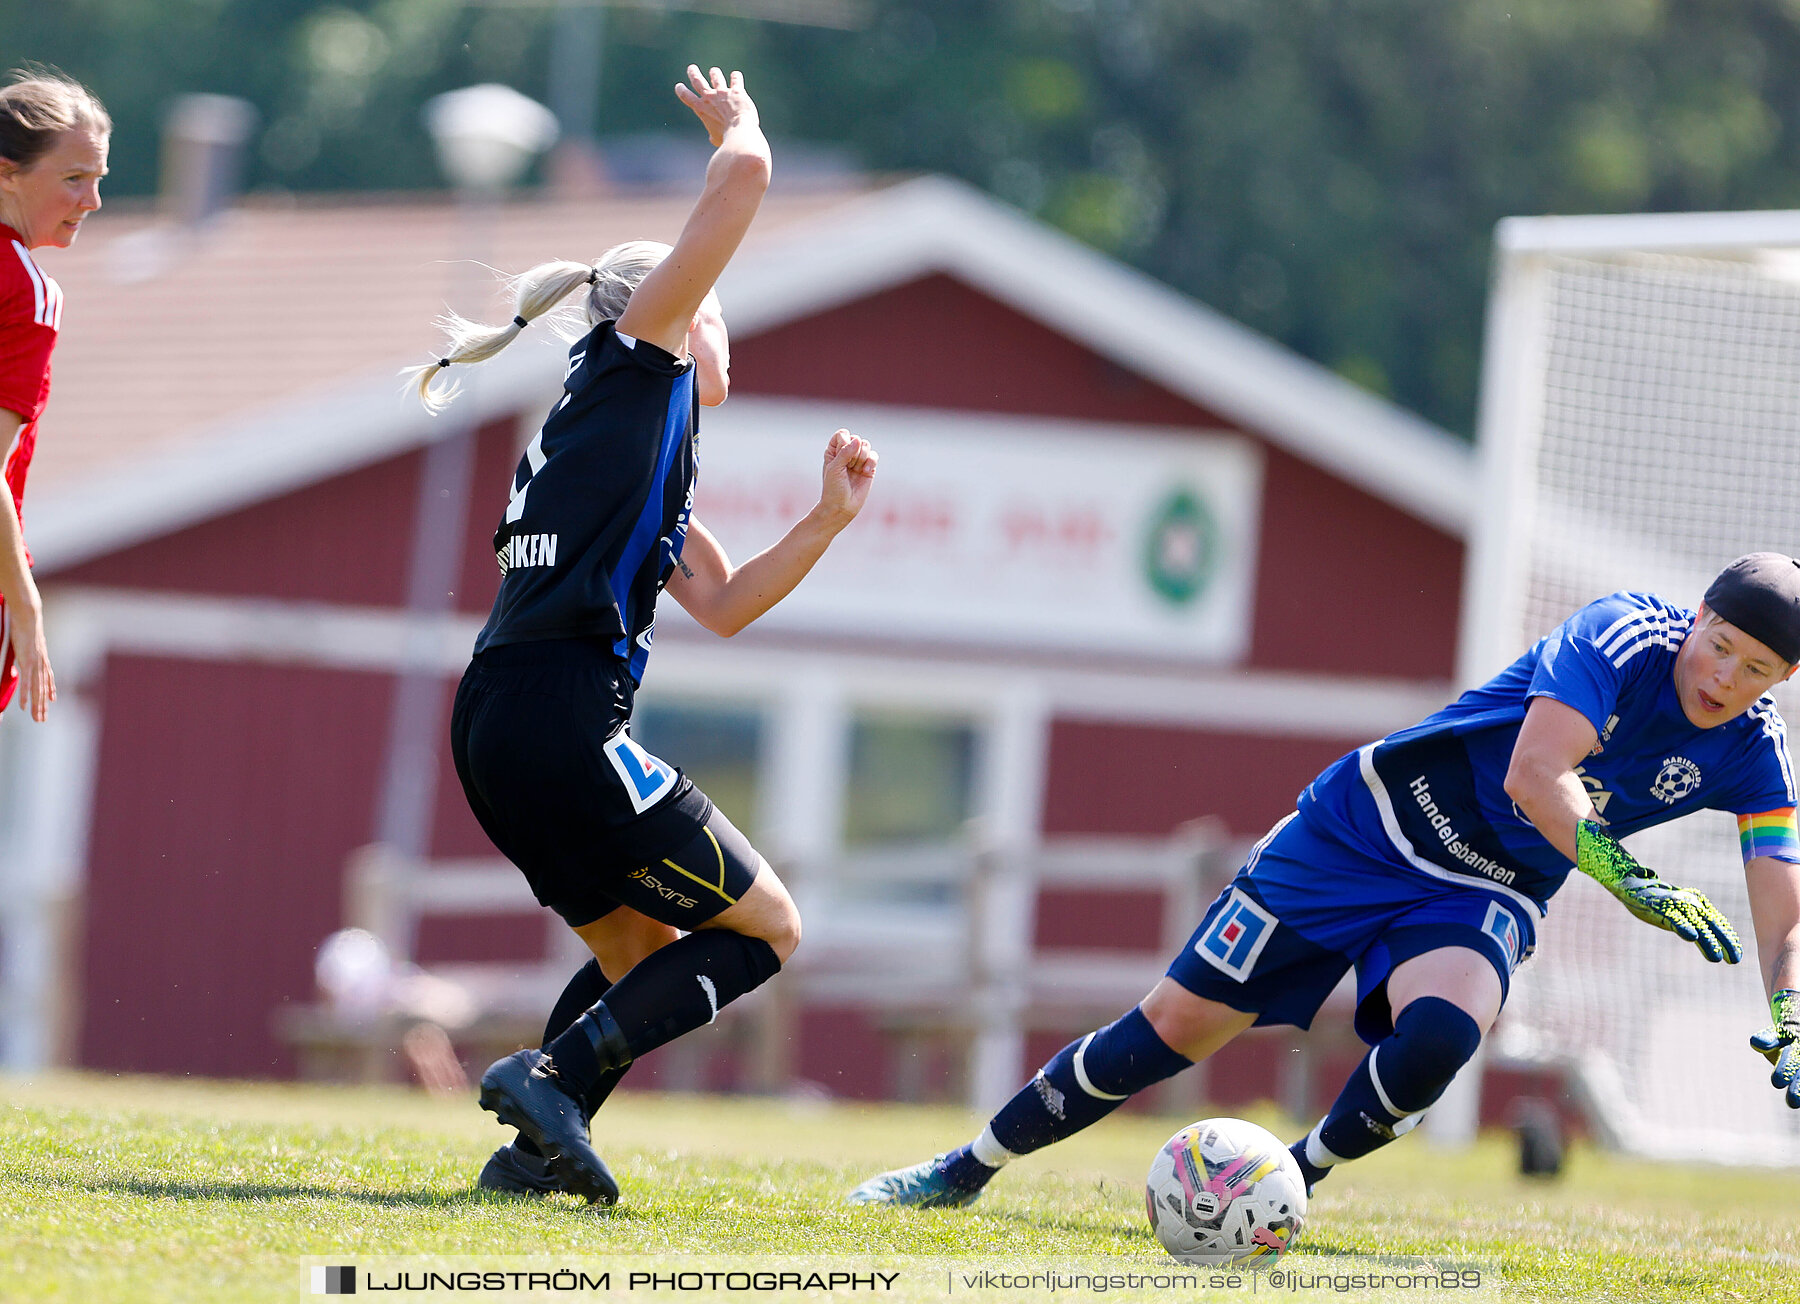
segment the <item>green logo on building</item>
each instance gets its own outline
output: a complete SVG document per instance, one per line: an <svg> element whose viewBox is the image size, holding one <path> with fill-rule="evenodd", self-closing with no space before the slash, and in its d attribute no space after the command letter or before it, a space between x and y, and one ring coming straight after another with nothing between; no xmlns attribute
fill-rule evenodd
<svg viewBox="0 0 1800 1304"><path fill-rule="evenodd" d="M1220 559L1220 541L1218 524L1198 494L1184 485L1167 496L1153 515L1145 535L1143 561L1145 578L1152 589L1173 607L1190 605L1205 591L1216 573Z"/></svg>

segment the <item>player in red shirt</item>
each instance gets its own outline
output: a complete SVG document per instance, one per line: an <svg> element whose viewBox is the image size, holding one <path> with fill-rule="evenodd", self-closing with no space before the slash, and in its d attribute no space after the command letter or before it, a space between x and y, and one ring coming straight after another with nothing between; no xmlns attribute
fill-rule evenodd
<svg viewBox="0 0 1800 1304"><path fill-rule="evenodd" d="M8 492L0 498L0 711L24 682L19 704L41 723L56 692L43 629L41 600L32 575L21 523L24 486L36 443L37 423L50 394L50 359L61 323L62 292L37 265L29 251L46 246L66 248L74 242L83 218L100 207L99 182L106 173L111 120L101 103L81 85L54 72L15 71L11 84L0 90L0 449L4 450L0 471Z"/></svg>

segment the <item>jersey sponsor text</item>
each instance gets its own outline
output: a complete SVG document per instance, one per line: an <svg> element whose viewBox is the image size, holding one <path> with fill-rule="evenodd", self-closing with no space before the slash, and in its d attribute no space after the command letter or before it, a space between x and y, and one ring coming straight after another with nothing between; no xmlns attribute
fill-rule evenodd
<svg viewBox="0 0 1800 1304"><path fill-rule="evenodd" d="M1435 831L1447 854L1481 874L1503 884L1512 884L1517 876L1515 872L1482 855L1462 839L1451 822L1450 817L1441 811L1432 797L1426 777L1421 774L1412 780L1409 787L1421 811Z"/></svg>
<svg viewBox="0 0 1800 1304"><path fill-rule="evenodd" d="M558 538L557 534L525 534L511 537L496 554L500 570L505 573L517 568L539 566L550 567L556 564Z"/></svg>

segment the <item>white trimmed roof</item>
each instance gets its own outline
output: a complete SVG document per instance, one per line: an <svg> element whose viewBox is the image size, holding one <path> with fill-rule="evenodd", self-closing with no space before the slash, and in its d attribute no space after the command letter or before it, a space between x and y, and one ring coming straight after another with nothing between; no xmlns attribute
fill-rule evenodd
<svg viewBox="0 0 1800 1304"><path fill-rule="evenodd" d="M1288 451L1455 535L1467 530L1475 496L1475 460L1472 446L1190 298L961 183L939 177L923 177L856 199L828 214L828 229L789 229L752 259L738 259L721 282L736 332L750 333L941 270L1079 341L1091 350L1267 438Z"/></svg>
<svg viewBox="0 0 1800 1304"><path fill-rule="evenodd" d="M64 567L385 457L553 397L563 350L550 339L524 339L465 378L466 393L444 418L431 419L399 386L397 369L423 358L451 271L445 264L468 245L451 203L413 198L235 210L214 230L185 244L166 236L150 217L95 218L75 249L42 251L44 268L61 282L70 302L56 359L56 380L27 499L27 534L41 569ZM950 275L1415 516L1459 537L1466 533L1474 499L1474 454L1468 445L1203 306L960 183L929 176L872 191L772 196L721 286L735 334L744 337L939 271ZM675 235L689 199L514 203L495 213L488 243L492 262L511 271L547 257L590 257L619 238ZM1071 287L1079 287L1084 312L1070 315Z"/></svg>

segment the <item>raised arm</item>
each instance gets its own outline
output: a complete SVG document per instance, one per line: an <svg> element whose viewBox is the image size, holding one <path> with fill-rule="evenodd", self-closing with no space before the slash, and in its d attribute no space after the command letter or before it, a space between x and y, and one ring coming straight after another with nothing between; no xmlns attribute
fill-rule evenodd
<svg viewBox="0 0 1800 1304"><path fill-rule="evenodd" d="M0 598L5 600L6 632L11 641L20 678L18 702L40 724L46 719L48 704L55 699L55 687L43 627L41 598L28 566L21 526L10 489L0 482ZM0 449L8 448L22 424L24 418L9 409L0 408Z"/></svg>
<svg viewBox="0 0 1800 1304"><path fill-rule="evenodd" d="M704 188L670 254L640 282L617 326L622 333L646 340L680 358L694 316L740 244L757 211L771 175L771 154L760 126L756 106L744 89L742 74L734 71L728 81L717 67L704 77L697 65L688 66L689 85L677 85L676 94L702 121L716 150L708 166Z"/></svg>
<svg viewBox="0 0 1800 1304"><path fill-rule="evenodd" d="M878 456L867 441L840 429L832 435L825 452L820 502L777 543L738 566L733 566L722 547L697 518L690 521L680 566L668 584L668 591L703 627L725 638L736 634L790 593L823 555L832 540L860 512L874 477Z"/></svg>

